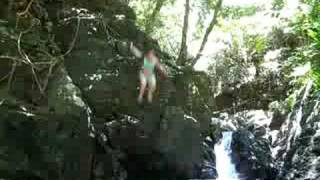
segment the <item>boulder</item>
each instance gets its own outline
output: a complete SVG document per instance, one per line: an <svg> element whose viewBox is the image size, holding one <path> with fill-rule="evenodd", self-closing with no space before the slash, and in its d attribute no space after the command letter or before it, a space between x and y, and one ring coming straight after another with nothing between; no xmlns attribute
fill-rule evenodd
<svg viewBox="0 0 320 180"><path fill-rule="evenodd" d="M130 178L146 178L148 177L153 179L162 178L169 178L178 177L193 178L196 171L193 165L200 164L200 143L201 141L199 127L199 123L193 118L185 116L183 112L180 108L171 107L171 110L167 110L163 117L154 117L153 113L146 111L142 120L129 116L123 116L122 118L106 123L106 132L113 147L123 152L124 156L121 160L122 164L126 169Z"/></svg>
<svg viewBox="0 0 320 180"><path fill-rule="evenodd" d="M271 180L277 178L277 170L274 162L271 155L271 149L268 141L260 137L260 138L255 136L251 132L247 131L238 131L233 134L232 147L232 158L237 170L241 177L245 177L245 179L267 179Z"/></svg>

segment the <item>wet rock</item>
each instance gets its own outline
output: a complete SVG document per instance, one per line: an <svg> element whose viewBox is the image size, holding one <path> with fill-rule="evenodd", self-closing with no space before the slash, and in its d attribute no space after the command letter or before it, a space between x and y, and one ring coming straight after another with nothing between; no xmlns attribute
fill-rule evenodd
<svg viewBox="0 0 320 180"><path fill-rule="evenodd" d="M49 84L48 93L48 105L50 110L56 112L54 113L62 115L69 114L73 114L77 116L79 116L81 111L85 111L88 107L83 100L79 88L74 85L72 80L67 73L65 69L66 68L61 67L56 73L56 74L50 82Z"/></svg>
<svg viewBox="0 0 320 180"><path fill-rule="evenodd" d="M72 179L78 178L79 174L86 177L86 172L73 167L85 166L83 159L91 152L80 151L74 151L74 149L85 149L90 147L90 141L85 141L78 132L81 126L74 116L65 114L63 115L42 110L34 109L28 105L18 101L6 100L2 100L0 107L1 115L0 119L1 127L1 156L6 157L1 164L1 171L9 173L9 179L34 179L59 179L63 178ZM89 134L85 134L87 138ZM62 170L65 173L61 174ZM86 147L81 146L86 145Z"/></svg>
<svg viewBox="0 0 320 180"><path fill-rule="evenodd" d="M113 147L120 150L125 154L124 159L121 160L121 163L127 170L129 177L134 179L145 178L169 178L178 177L193 178L195 170L194 165L200 164L200 144L201 140L200 135L200 128L199 123L194 118L185 116L183 112L178 110L180 108L174 108L179 111L168 110L165 116L156 118L152 113L145 112L144 119L142 120L129 116L124 116L120 119L112 121L106 124L108 136Z"/></svg>
<svg viewBox="0 0 320 180"><path fill-rule="evenodd" d="M216 110L219 111L236 112L253 109L259 109L268 110L268 105L275 99L285 99L287 79L286 81L283 74L270 74L264 78L264 76L255 78L252 82L250 82L237 86L237 84L232 84L227 90L220 93L215 97L216 106ZM269 81L271 83L265 83Z"/></svg>
<svg viewBox="0 0 320 180"><path fill-rule="evenodd" d="M201 156L202 154L200 166L199 165L197 174L198 173L196 177L202 179L213 179L217 178L216 163L216 158L214 152L214 148L215 142L213 138L209 136L203 141L201 148Z"/></svg>
<svg viewBox="0 0 320 180"><path fill-rule="evenodd" d="M269 127L271 131L276 130L280 130L280 129L282 125L285 121L288 115L287 108L288 110L286 103L283 103L276 101L269 104L269 109L273 112L273 116L270 124Z"/></svg>
<svg viewBox="0 0 320 180"><path fill-rule="evenodd" d="M319 149L319 134L320 130L319 121L320 117L319 112L320 107L319 102L319 96L316 95L310 96L311 86L308 84L300 90L300 94L292 112L288 117L286 122L282 126L278 136L277 142L274 146L279 150L276 156L279 163L280 162L284 162L280 164L281 170L279 179L320 179L320 171L318 167L320 166Z"/></svg>
<svg viewBox="0 0 320 180"><path fill-rule="evenodd" d="M254 179L275 179L277 175L277 171L273 160L271 154L271 149L268 141L263 138L254 136L255 135L248 131L238 131L233 134L232 147L233 152L232 159L236 166L237 171L239 172L240 176L244 177L249 180Z"/></svg>
<svg viewBox="0 0 320 180"><path fill-rule="evenodd" d="M313 144L311 148L312 148L312 151L315 155L320 156L320 133L318 132L317 134L319 135L315 135L313 140Z"/></svg>
<svg viewBox="0 0 320 180"><path fill-rule="evenodd" d="M245 129L251 132L257 136L262 136L266 135L269 130L269 125L271 122L273 118L273 113L268 111L260 110L244 110L246 111L241 111L234 114L222 113L217 114L212 118L211 119L211 124L215 126L215 127L219 127L222 131L236 131L240 129Z"/></svg>

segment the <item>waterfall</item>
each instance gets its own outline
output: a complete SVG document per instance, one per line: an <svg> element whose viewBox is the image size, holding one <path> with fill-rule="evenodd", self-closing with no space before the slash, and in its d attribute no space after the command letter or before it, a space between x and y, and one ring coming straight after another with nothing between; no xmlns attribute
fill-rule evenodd
<svg viewBox="0 0 320 180"><path fill-rule="evenodd" d="M285 123L289 125L292 120L292 127L289 131L289 135L287 147L286 146L287 153L291 147L292 140L295 141L297 137L301 134L302 129L301 126L301 122L303 115L303 106L305 103L309 94L310 94L312 87L313 81L311 80L309 80L305 86L301 88L300 93L304 93L303 94L301 101L297 110L295 110L295 117L296 118L292 119L292 114L289 115L286 121L288 121ZM285 131L283 128L288 129L287 128L289 127L285 126L281 129L283 130L281 131ZM287 156L285 152L283 156Z"/></svg>
<svg viewBox="0 0 320 180"><path fill-rule="evenodd" d="M294 121L294 126L296 130L295 134L294 135L294 140L300 135L302 130L301 126L301 122L303 114L303 104L304 106L306 99L307 101L307 98L310 93L312 88L313 82L312 80L309 80L307 84L306 83L305 91L304 93L300 104L299 109L296 116L296 121Z"/></svg>
<svg viewBox="0 0 320 180"><path fill-rule="evenodd" d="M238 175L236 171L235 165L232 162L231 157L232 149L231 151L232 134L234 133L230 132L223 132L223 136L221 142L216 144L214 149L216 157L216 168L218 175L218 179L216 180L239 180Z"/></svg>

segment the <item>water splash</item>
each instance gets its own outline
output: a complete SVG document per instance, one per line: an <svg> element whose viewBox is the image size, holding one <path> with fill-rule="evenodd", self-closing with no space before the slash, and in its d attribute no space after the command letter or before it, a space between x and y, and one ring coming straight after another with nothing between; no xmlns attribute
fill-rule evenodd
<svg viewBox="0 0 320 180"><path fill-rule="evenodd" d="M217 180L239 180L237 171L236 170L235 166L232 162L231 158L232 148L231 150L232 134L234 133L230 132L223 132L223 136L221 142L215 145L215 149L214 147L216 158L216 168L218 175L218 176Z"/></svg>

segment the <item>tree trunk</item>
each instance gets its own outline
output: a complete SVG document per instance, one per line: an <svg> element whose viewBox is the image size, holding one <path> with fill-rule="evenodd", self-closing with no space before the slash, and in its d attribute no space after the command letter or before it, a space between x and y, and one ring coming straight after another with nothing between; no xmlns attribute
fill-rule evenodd
<svg viewBox="0 0 320 180"><path fill-rule="evenodd" d="M187 38L188 28L189 20L190 4L190 0L186 0L185 9L184 23L182 33L182 38L180 51L179 55L177 59L177 64L182 65L184 65L186 61L187 57Z"/></svg>
<svg viewBox="0 0 320 180"><path fill-rule="evenodd" d="M154 23L156 18L164 4L166 0L157 0L157 1L156 5L152 13L148 19L147 23L146 24L146 33L149 34L153 32L154 27Z"/></svg>
<svg viewBox="0 0 320 180"><path fill-rule="evenodd" d="M208 38L210 34L211 33L213 28L217 23L217 19L219 12L220 11L222 6L222 1L224 0L219 0L216 5L215 7L213 16L209 26L207 29L203 38L203 40L201 44L200 48L195 58L192 62L192 66L194 66L201 56L206 44L208 40Z"/></svg>

